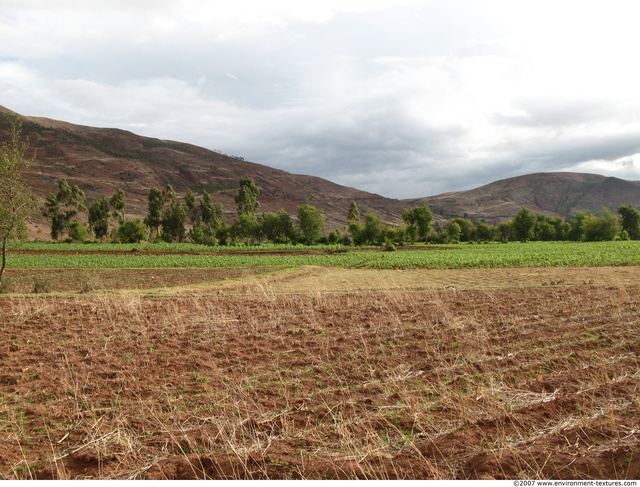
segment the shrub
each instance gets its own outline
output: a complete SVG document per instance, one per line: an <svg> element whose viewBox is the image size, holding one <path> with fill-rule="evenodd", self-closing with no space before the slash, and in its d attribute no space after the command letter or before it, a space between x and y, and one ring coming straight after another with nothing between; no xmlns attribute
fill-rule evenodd
<svg viewBox="0 0 640 487"><path fill-rule="evenodd" d="M53 288L52 283L50 279L45 279L37 278L34 280L33 293L37 294L46 293L50 293Z"/></svg>

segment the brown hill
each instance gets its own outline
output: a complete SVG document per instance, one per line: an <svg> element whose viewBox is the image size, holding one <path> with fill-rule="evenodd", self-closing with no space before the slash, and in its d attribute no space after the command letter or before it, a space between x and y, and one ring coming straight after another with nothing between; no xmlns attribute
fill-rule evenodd
<svg viewBox="0 0 640 487"><path fill-rule="evenodd" d="M569 173L540 173L501 180L472 190L401 201L339 185L317 177L293 174L189 144L140 136L120 129L94 128L43 118L20 116L23 121L23 134L28 136L37 158L24 179L43 197L57 190L57 182L63 178L85 190L88 204L103 196L110 197L121 187L126 193L128 217L143 217L146 213L148 192L151 187L162 188L170 183L182 196L189 187L196 193L205 188L215 202L221 202L230 222L236 216L234 199L241 177L251 176L261 190L260 201L262 211L275 211L282 208L294 216L298 205L308 203L323 210L327 230L344 226L350 201L356 201L362 213L370 208L386 223L400 223L403 209L426 204L430 206L436 219L442 221L459 216L495 223L511 219L523 205L538 213L568 218L576 212L586 210L597 211L602 205L615 209L621 204L632 203L640 209L640 182L589 174ZM45 238L49 232L41 221L39 238ZM0 139L8 125L0 117ZM17 115L0 105L0 113Z"/></svg>
<svg viewBox="0 0 640 487"><path fill-rule="evenodd" d="M143 217L146 213L149 189L153 187L163 188L170 183L179 195L183 195L189 187L197 194L203 189L209 192L214 202L222 204L229 220L235 217L236 207L232 197L237 194L240 178L247 176L252 177L261 191L259 199L262 211L276 211L282 208L294 216L298 205L307 203L324 210L326 229L338 228L346 224L346 217L351 200L356 201L362 212L370 208L383 220L389 223L399 222L406 204L397 200L339 185L317 177L293 174L189 144L140 136L118 129L88 127L44 118L20 116L23 122L23 134L29 137L31 146L36 152L36 159L24 179L41 197L57 190L57 182L64 177L72 185L77 184L86 194L88 204L104 196L108 198L121 188L125 191L127 204L126 213L130 216ZM18 115L5 108L0 107L0 113ZM7 124L3 121L0 127L1 137Z"/></svg>
<svg viewBox="0 0 640 487"><path fill-rule="evenodd" d="M630 203L640 209L640 181L632 181L592 174L559 172L555 173L538 173L500 180L472 190L444 194L417 199L405 200L407 207L428 204L433 213L446 219L461 216L473 219L483 219L489 223L510 220L524 205L536 213L552 216L562 216L568 219L577 212L588 211L597 212L601 206L606 206L615 211L619 205Z"/></svg>

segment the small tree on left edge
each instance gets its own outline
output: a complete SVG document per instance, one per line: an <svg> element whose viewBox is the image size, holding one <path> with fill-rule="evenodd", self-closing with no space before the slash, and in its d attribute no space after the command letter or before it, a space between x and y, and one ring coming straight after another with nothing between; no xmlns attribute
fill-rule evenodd
<svg viewBox="0 0 640 487"><path fill-rule="evenodd" d="M33 159L27 159L26 154L29 148L28 139L21 139L22 123L17 117L9 120L10 125L8 131L8 139L0 145L0 239L2 243L2 264L0 270L0 283L3 278L7 262L7 241L11 238L16 238L26 234L26 221L37 209L40 203L36 197L29 193L26 185L22 180L22 174L30 165Z"/></svg>

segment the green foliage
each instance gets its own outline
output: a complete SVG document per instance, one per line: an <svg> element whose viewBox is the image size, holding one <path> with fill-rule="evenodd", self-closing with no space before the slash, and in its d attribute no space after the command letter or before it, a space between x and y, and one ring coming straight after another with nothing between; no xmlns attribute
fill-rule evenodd
<svg viewBox="0 0 640 487"><path fill-rule="evenodd" d="M433 220L433 215L429 207L426 205L410 209L405 209L402 216L404 221L407 225L407 231L411 240L414 241L421 241L426 242L430 235L431 231L431 224Z"/></svg>
<svg viewBox="0 0 640 487"><path fill-rule="evenodd" d="M311 205L304 204L297 207L298 224L301 234L302 240L307 244L313 244L319 240L324 230L324 224L322 212L317 208Z"/></svg>
<svg viewBox="0 0 640 487"><path fill-rule="evenodd" d="M150 234L153 236L158 237L160 227L162 223L162 211L164 203L163 193L157 188L152 188L149 193L148 198L148 212L143 222L150 230Z"/></svg>
<svg viewBox="0 0 640 487"><path fill-rule="evenodd" d="M232 224L230 231L232 238L237 241L253 244L257 243L261 240L260 231L260 226L256 216L252 213L244 213L239 215L237 220Z"/></svg>
<svg viewBox="0 0 640 487"><path fill-rule="evenodd" d="M522 242L526 242L534 238L534 232L537 219L536 215L531 212L528 208L522 207L520 211L517 213L512 222L513 238Z"/></svg>
<svg viewBox="0 0 640 487"><path fill-rule="evenodd" d="M6 251L8 239L20 237L25 227L25 221L32 215L39 205L38 199L28 193L26 184L22 180L23 173L30 165L33 159L27 159L26 154L29 148L28 139L22 140L21 136L22 122L17 118L9 118L8 140L4 141L0 146L0 240L2 244L2 264L0 268L0 281L2 281L7 264Z"/></svg>
<svg viewBox="0 0 640 487"><path fill-rule="evenodd" d="M48 195L43 214L51 220L51 237L55 240L62 236L65 230L71 231L70 224L76 220L78 213L86 211L86 208L84 204L85 194L77 185L70 186L65 178L59 181L59 190L57 194L52 193Z"/></svg>
<svg viewBox="0 0 640 487"><path fill-rule="evenodd" d="M113 216L117 219L119 224L122 225L124 223L125 219L124 209L126 208L125 193L123 189L118 189L117 193L111 197L110 202L113 209Z"/></svg>
<svg viewBox="0 0 640 487"><path fill-rule="evenodd" d="M260 219L260 223L262 235L269 241L277 244L284 243L284 244L296 241L296 233L293 222L290 215L283 209L280 209L277 213L271 212L267 212L263 213Z"/></svg>
<svg viewBox="0 0 640 487"><path fill-rule="evenodd" d="M233 198L237 206L237 211L238 215L253 214L259 209L260 205L258 199L260 192L259 188L256 185L252 178L248 177L243 177L240 181L240 188L238 194Z"/></svg>
<svg viewBox="0 0 640 487"><path fill-rule="evenodd" d="M196 217L195 213L196 209L196 204L195 206L196 200L195 195L190 188L188 188L185 197L185 206L187 211L187 215L188 215L192 223L194 223Z"/></svg>
<svg viewBox="0 0 640 487"><path fill-rule="evenodd" d="M162 225L162 239L166 242L183 242L186 235L185 223L186 217L186 207L176 200L173 200L169 208L165 209L163 213L161 225Z"/></svg>
<svg viewBox="0 0 640 487"><path fill-rule="evenodd" d="M600 217L591 214L586 217L583 222L583 239L586 241L605 241L612 240L619 236L622 229L619 218L606 207L602 207L600 211L601 215Z"/></svg>
<svg viewBox="0 0 640 487"><path fill-rule="evenodd" d="M36 278L34 281L32 292L36 294L49 293L53 290L52 280L44 278Z"/></svg>
<svg viewBox="0 0 640 487"><path fill-rule="evenodd" d="M101 199L93 203L88 209L88 223L94 234L97 239L103 239L109 230L109 225L110 213L108 204L106 198L102 197Z"/></svg>
<svg viewBox="0 0 640 487"><path fill-rule="evenodd" d="M394 252L352 250L344 253L344 247L315 246L316 251L325 248L325 252L312 252L303 256L297 253L288 256L286 250L300 250L293 246L277 246L271 245L256 247L256 253L249 255L242 251L235 255L232 248L225 248L223 253L212 253L212 248L188 244L139 244L136 255L123 251L131 248L120 244L94 244L91 249L101 249L101 253L60 255L55 249L87 249L85 244L20 243L20 248L45 251L37 254L16 254L12 257L13 267L41 269L48 268L195 268L299 266L306 265L390 269L424 268L428 269L485 268L575 266L640 265L640 241L619 241L601 242L530 242L525 245L518 243L495 243L457 246L453 248L437 250L398 250ZM272 252L261 253L260 250L272 250L276 249L286 251L277 255ZM169 252L161 256L154 253L146 254L145 250ZM49 248L53 253L45 253Z"/></svg>
<svg viewBox="0 0 640 487"><path fill-rule="evenodd" d="M122 243L138 243L146 239L147 234L145 224L139 219L133 219L122 223L118 229L117 233L119 241Z"/></svg>
<svg viewBox="0 0 640 487"><path fill-rule="evenodd" d="M628 237L634 240L640 239L640 212L630 203L626 205L622 205L618 207L618 213L621 218L621 227L627 233Z"/></svg>
<svg viewBox="0 0 640 487"><path fill-rule="evenodd" d="M446 226L445 231L447 238L448 243L459 243L461 239L462 231L460 224L456 221L451 220Z"/></svg>
<svg viewBox="0 0 640 487"><path fill-rule="evenodd" d="M349 210L347 215L347 219L349 223L358 222L360 219L360 212L358 207L355 201L351 201Z"/></svg>
<svg viewBox="0 0 640 487"><path fill-rule="evenodd" d="M74 242L84 242L89 234L89 229L85 223L76 220L69 223L69 241Z"/></svg>

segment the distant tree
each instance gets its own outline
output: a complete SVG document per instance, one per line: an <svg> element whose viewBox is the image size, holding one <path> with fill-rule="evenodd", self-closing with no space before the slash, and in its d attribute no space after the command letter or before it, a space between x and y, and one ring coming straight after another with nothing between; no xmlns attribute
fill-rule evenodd
<svg viewBox="0 0 640 487"><path fill-rule="evenodd" d="M109 223L110 215L109 206L105 197L102 197L101 199L93 203L88 209L88 224L97 239L101 239L109 232Z"/></svg>
<svg viewBox="0 0 640 487"><path fill-rule="evenodd" d="M169 184L168 183L162 192L163 199L165 203L168 203L173 200L176 196L176 194L174 188Z"/></svg>
<svg viewBox="0 0 640 487"><path fill-rule="evenodd" d="M125 193L123 189L118 189L117 193L111 197L110 202L113 209L113 217L117 220L119 225L123 224L125 220L125 216L124 209L126 208Z"/></svg>
<svg viewBox="0 0 640 487"><path fill-rule="evenodd" d="M184 200L185 200L185 204L188 215L191 221L191 223L195 223L196 214L195 216L196 208L196 198L194 194L191 189L187 189Z"/></svg>
<svg viewBox="0 0 640 487"><path fill-rule="evenodd" d="M284 209L280 209L277 213L271 212L264 212L260 219L261 229L262 233L266 239L274 243L290 243L294 241L296 237L295 230L292 218Z"/></svg>
<svg viewBox="0 0 640 487"><path fill-rule="evenodd" d="M70 221L68 230L69 238L70 242L85 242L86 238L89 233L89 229L85 223L77 220L75 220L71 222Z"/></svg>
<svg viewBox="0 0 640 487"><path fill-rule="evenodd" d="M622 205L618 207L618 213L621 218L621 225L623 230L626 231L630 239L635 240L640 239L640 212L630 203L626 205Z"/></svg>
<svg viewBox="0 0 640 487"><path fill-rule="evenodd" d="M348 223L357 222L360 220L360 212L358 207L355 201L351 201L350 206L347 217Z"/></svg>
<svg viewBox="0 0 640 487"><path fill-rule="evenodd" d="M525 207L522 207L520 211L516 215L512 221L513 235L515 239L525 243L535 237L534 231L537 218L535 214Z"/></svg>
<svg viewBox="0 0 640 487"><path fill-rule="evenodd" d="M17 117L9 120L8 139L0 145L0 239L2 243L2 264L0 268L0 281L1 283L7 266L7 241L11 238L17 238L26 234L26 221L37 209L40 203L38 199L29 193L26 185L22 180L23 173L30 165L33 159L26 158L26 154L29 148L28 138L22 139L21 134L22 126L20 121Z"/></svg>
<svg viewBox="0 0 640 487"><path fill-rule="evenodd" d="M258 199L260 192L259 188L256 185L252 178L248 177L243 177L240 181L240 188L238 194L233 198L237 206L237 211L238 215L249 214L254 214L259 209L260 205Z"/></svg>
<svg viewBox="0 0 640 487"><path fill-rule="evenodd" d="M200 206L202 222L207 225L213 225L214 219L214 208L212 200L209 194L206 190L202 190L202 197L200 201Z"/></svg>
<svg viewBox="0 0 640 487"><path fill-rule="evenodd" d="M457 217L450 221L458 224L460 228L460 233L459 242L471 242L475 240L475 233L476 227L473 222L465 218Z"/></svg>
<svg viewBox="0 0 640 487"><path fill-rule="evenodd" d="M118 238L121 243L138 243L145 239L147 234L145 224L139 219L133 219L122 223L119 227L117 231Z"/></svg>
<svg viewBox="0 0 640 487"><path fill-rule="evenodd" d="M619 237L622 229L619 218L606 207L602 207L600 210L600 216L591 215L586 218L583 223L583 233L585 241L609 241Z"/></svg>
<svg viewBox="0 0 640 487"><path fill-rule="evenodd" d="M79 212L87 211L84 205L85 193L76 185L70 186L65 178L59 181L59 190L57 194L51 193L47 198L43 215L48 217L51 221L51 236L55 241L61 236L65 229L69 229L71 222L75 220Z"/></svg>
<svg viewBox="0 0 640 487"><path fill-rule="evenodd" d="M567 238L572 241L580 241L584 240L585 236L585 222L589 219L596 216L592 212L588 211L583 212L579 212L574 215L569 222L569 230L567 233Z"/></svg>
<svg viewBox="0 0 640 487"><path fill-rule="evenodd" d="M537 241L551 241L556 240L556 230L554 226L543 218L538 217L538 219L534 227L534 239Z"/></svg>
<svg viewBox="0 0 640 487"><path fill-rule="evenodd" d="M482 242L488 242L494 240L495 236L495 231L496 231L495 227L489 225L482 221L477 221L475 225L475 237L477 241Z"/></svg>
<svg viewBox="0 0 640 487"><path fill-rule="evenodd" d="M186 235L185 223L186 217L186 207L176 200L173 200L168 208L164 210L161 223L162 227L162 239L167 242L183 242Z"/></svg>
<svg viewBox="0 0 640 487"><path fill-rule="evenodd" d="M156 238L159 236L159 232L162 222L162 212L164 204L164 200L163 193L157 188L152 188L149 193L148 198L148 211L147 215L144 219L144 224L149 228L150 240L154 237Z"/></svg>
<svg viewBox="0 0 640 487"><path fill-rule="evenodd" d="M259 242L261 238L260 226L256 216L254 213L244 213L239 215L237 220L233 224L230 229L231 236L236 240L242 241L253 244Z"/></svg>
<svg viewBox="0 0 640 487"><path fill-rule="evenodd" d="M407 225L407 230L412 241L425 241L428 239L431 232L431 224L433 220L433 215L430 209L427 205L411 208L410 210L405 208L402 216L404 221Z"/></svg>
<svg viewBox="0 0 640 487"><path fill-rule="evenodd" d="M501 222L497 225L496 230L496 238L502 242L505 243L513 239L513 227L512 220L508 222Z"/></svg>
<svg viewBox="0 0 640 487"><path fill-rule="evenodd" d="M380 219L372 210L368 210L365 214L363 228L362 226L361 240L363 244L372 245L378 244L379 245L383 243L385 239L385 227Z"/></svg>
<svg viewBox="0 0 640 487"><path fill-rule="evenodd" d="M323 213L313 205L303 204L297 207L298 226L300 230L303 241L309 245L317 242L322 236L324 229Z"/></svg>
<svg viewBox="0 0 640 487"><path fill-rule="evenodd" d="M456 220L452 220L447 223L445 228L445 232L447 236L448 243L459 243L461 239L462 231L460 224Z"/></svg>

